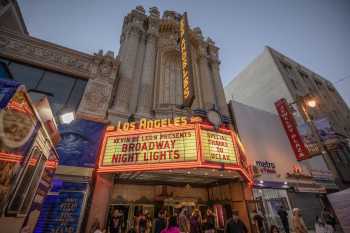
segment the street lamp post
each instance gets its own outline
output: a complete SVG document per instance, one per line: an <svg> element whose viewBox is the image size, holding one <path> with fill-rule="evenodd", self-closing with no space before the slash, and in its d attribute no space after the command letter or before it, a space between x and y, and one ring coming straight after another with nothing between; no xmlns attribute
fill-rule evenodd
<svg viewBox="0 0 350 233"><path fill-rule="evenodd" d="M321 155L326 164L327 168L335 175L335 181L339 187L343 186L338 175L338 172L331 159L331 155L328 149L323 140L319 134L316 126L314 122L312 117L307 110L307 107L311 108L315 108L317 105L317 101L313 98L308 95L305 96L297 98L296 104L303 116L311 130L312 135L316 137L318 147L322 148L321 149Z"/></svg>

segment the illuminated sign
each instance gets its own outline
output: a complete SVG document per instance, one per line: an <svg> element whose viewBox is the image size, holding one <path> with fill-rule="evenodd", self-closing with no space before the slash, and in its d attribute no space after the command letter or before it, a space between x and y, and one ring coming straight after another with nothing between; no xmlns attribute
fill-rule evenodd
<svg viewBox="0 0 350 233"><path fill-rule="evenodd" d="M237 159L236 154L231 135L227 134L220 133L207 130L202 130L201 134L201 138L202 152L205 160L210 162L231 163L236 163Z"/></svg>
<svg viewBox="0 0 350 233"><path fill-rule="evenodd" d="M261 173L276 173L276 167L274 163L273 162L265 161L267 160L263 161L261 161L257 160L259 161L255 161L256 166L258 167Z"/></svg>
<svg viewBox="0 0 350 233"><path fill-rule="evenodd" d="M309 153L303 142L296 125L295 120L292 113L290 112L288 103L287 103L286 99L283 98L275 102L275 106L279 115L283 125L288 137L293 150L298 161L303 160L309 158Z"/></svg>
<svg viewBox="0 0 350 233"><path fill-rule="evenodd" d="M120 121L114 126L109 126L107 130L119 130L126 131L138 129L154 129L166 127L177 126L182 126L187 124L187 118L185 117L176 117L172 119L171 118L159 119L154 119L156 120L151 119L141 118L139 121L135 122L120 122Z"/></svg>
<svg viewBox="0 0 350 233"><path fill-rule="evenodd" d="M251 182L253 182L248 171L242 162L241 152L238 147L234 132L232 130L221 128L214 130L214 127L206 124L202 124L197 118L191 118L190 123L182 125L174 126L173 121L171 125L167 127L153 128L140 128L133 130L120 130L115 126L107 128L100 151L97 172L102 173L163 170L203 168L218 169L225 169L239 172ZM138 128L136 123L135 128Z"/></svg>
<svg viewBox="0 0 350 233"><path fill-rule="evenodd" d="M106 141L104 156L102 163L104 165L115 165L161 163L174 162L193 161L197 160L197 152L195 132L194 130L181 130L181 131L150 133L135 135L127 135L109 136Z"/></svg>
<svg viewBox="0 0 350 233"><path fill-rule="evenodd" d="M182 71L183 87L183 105L189 108L192 104L194 99L193 76L192 65L190 49L190 43L188 35L188 24L186 11L182 17L181 17L179 25L180 48L181 56Z"/></svg>

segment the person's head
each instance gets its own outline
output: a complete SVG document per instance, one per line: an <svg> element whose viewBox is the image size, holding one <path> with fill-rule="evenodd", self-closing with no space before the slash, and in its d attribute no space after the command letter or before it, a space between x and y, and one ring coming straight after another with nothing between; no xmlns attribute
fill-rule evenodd
<svg viewBox="0 0 350 233"><path fill-rule="evenodd" d="M196 218L200 216L200 214L198 209L194 209L192 213L192 216L196 217Z"/></svg>
<svg viewBox="0 0 350 233"><path fill-rule="evenodd" d="M166 214L165 211L166 210L160 210L158 214L158 215L160 218L164 218Z"/></svg>
<svg viewBox="0 0 350 233"><path fill-rule="evenodd" d="M279 230L277 226L276 225L272 225L270 229L270 233L279 233Z"/></svg>
<svg viewBox="0 0 350 233"><path fill-rule="evenodd" d="M323 224L324 224L324 221L322 217L316 216L316 223Z"/></svg>
<svg viewBox="0 0 350 233"><path fill-rule="evenodd" d="M169 218L168 227L169 228L173 227L177 227L177 217L175 216L173 216Z"/></svg>
<svg viewBox="0 0 350 233"><path fill-rule="evenodd" d="M300 209L298 208L294 208L293 211L293 216L295 216L300 217L301 215Z"/></svg>
<svg viewBox="0 0 350 233"><path fill-rule="evenodd" d="M120 209L115 209L113 213L113 217L119 217L121 214L122 213L118 210Z"/></svg>
<svg viewBox="0 0 350 233"><path fill-rule="evenodd" d="M207 215L211 215L213 212L211 208L208 208L207 211Z"/></svg>
<svg viewBox="0 0 350 233"><path fill-rule="evenodd" d="M232 209L232 217L235 221L239 219L238 211L234 209Z"/></svg>

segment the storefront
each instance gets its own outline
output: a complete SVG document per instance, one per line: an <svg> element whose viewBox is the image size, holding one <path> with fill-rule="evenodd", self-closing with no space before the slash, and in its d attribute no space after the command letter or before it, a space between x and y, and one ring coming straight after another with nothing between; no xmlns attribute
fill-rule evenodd
<svg viewBox="0 0 350 233"><path fill-rule="evenodd" d="M204 216L209 206L214 210L216 218L216 225L217 229L223 229L225 221L231 214L231 208L236 208L243 219L249 227L249 220L247 216L246 200L249 193L249 184L253 183L248 171L245 157L241 151L235 133L225 126L216 129L210 124L203 122L200 117L193 117L189 119L182 117L176 117L172 119L151 120L143 119L137 122L123 123L107 127L103 140L98 164L96 181L89 216L88 228L97 219L107 229L112 216L115 212L123 216L123 232L135 227L137 216L146 212L150 214L151 218L155 217L161 209L165 209L169 215L178 215L181 209L186 208L189 215L195 209L199 209Z"/></svg>
<svg viewBox="0 0 350 233"><path fill-rule="evenodd" d="M291 188L288 192L289 199L293 208L300 208L303 219L308 229L314 229L314 225L316 216L320 216L322 212L324 205L322 201L322 196L324 196L327 192L325 187L315 182L313 176L309 173L304 172L299 166L294 166L292 172L285 174L289 181L288 183Z"/></svg>
<svg viewBox="0 0 350 233"><path fill-rule="evenodd" d="M257 213L261 214L265 219L264 226L266 232L273 225L277 225L282 231L283 225L280 217L278 214L279 209L282 207L287 212L289 217L289 221L291 221L292 211L292 207L288 195L288 190L290 187L287 181L280 174L281 168L277 166L275 162L264 160L256 160L253 166L254 178L254 186L253 191L254 201L250 207L250 217L253 221L255 214Z"/></svg>
<svg viewBox="0 0 350 233"><path fill-rule="evenodd" d="M51 181L58 163L58 158L57 153L54 148L54 143L59 140L56 132L57 128L51 112L51 108L46 109L46 116L39 110L44 106L39 106L35 107L29 98L25 88L14 81L0 80L0 89L1 95L0 104L1 108L0 115L0 215L0 229L5 232L18 232L23 228L33 230L41 210L41 206L51 185ZM10 222L14 224L7 224Z"/></svg>

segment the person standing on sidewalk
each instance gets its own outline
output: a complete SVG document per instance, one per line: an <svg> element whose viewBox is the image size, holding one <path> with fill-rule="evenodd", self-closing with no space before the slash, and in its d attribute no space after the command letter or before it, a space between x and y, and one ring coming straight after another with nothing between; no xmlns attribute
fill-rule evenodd
<svg viewBox="0 0 350 233"><path fill-rule="evenodd" d="M285 232L287 233L291 232L289 230L289 228L288 213L284 208L282 205L281 205L278 211L278 214L280 218Z"/></svg>
<svg viewBox="0 0 350 233"><path fill-rule="evenodd" d="M238 212L236 210L232 210L232 214L233 213L231 218L229 218L225 225L224 233L248 233L248 229L247 228L243 222L238 216Z"/></svg>
<svg viewBox="0 0 350 233"><path fill-rule="evenodd" d="M293 224L294 232L297 233L308 233L307 227L306 226L301 215L300 210L299 208L294 208L293 211L293 216L292 221L293 219Z"/></svg>

